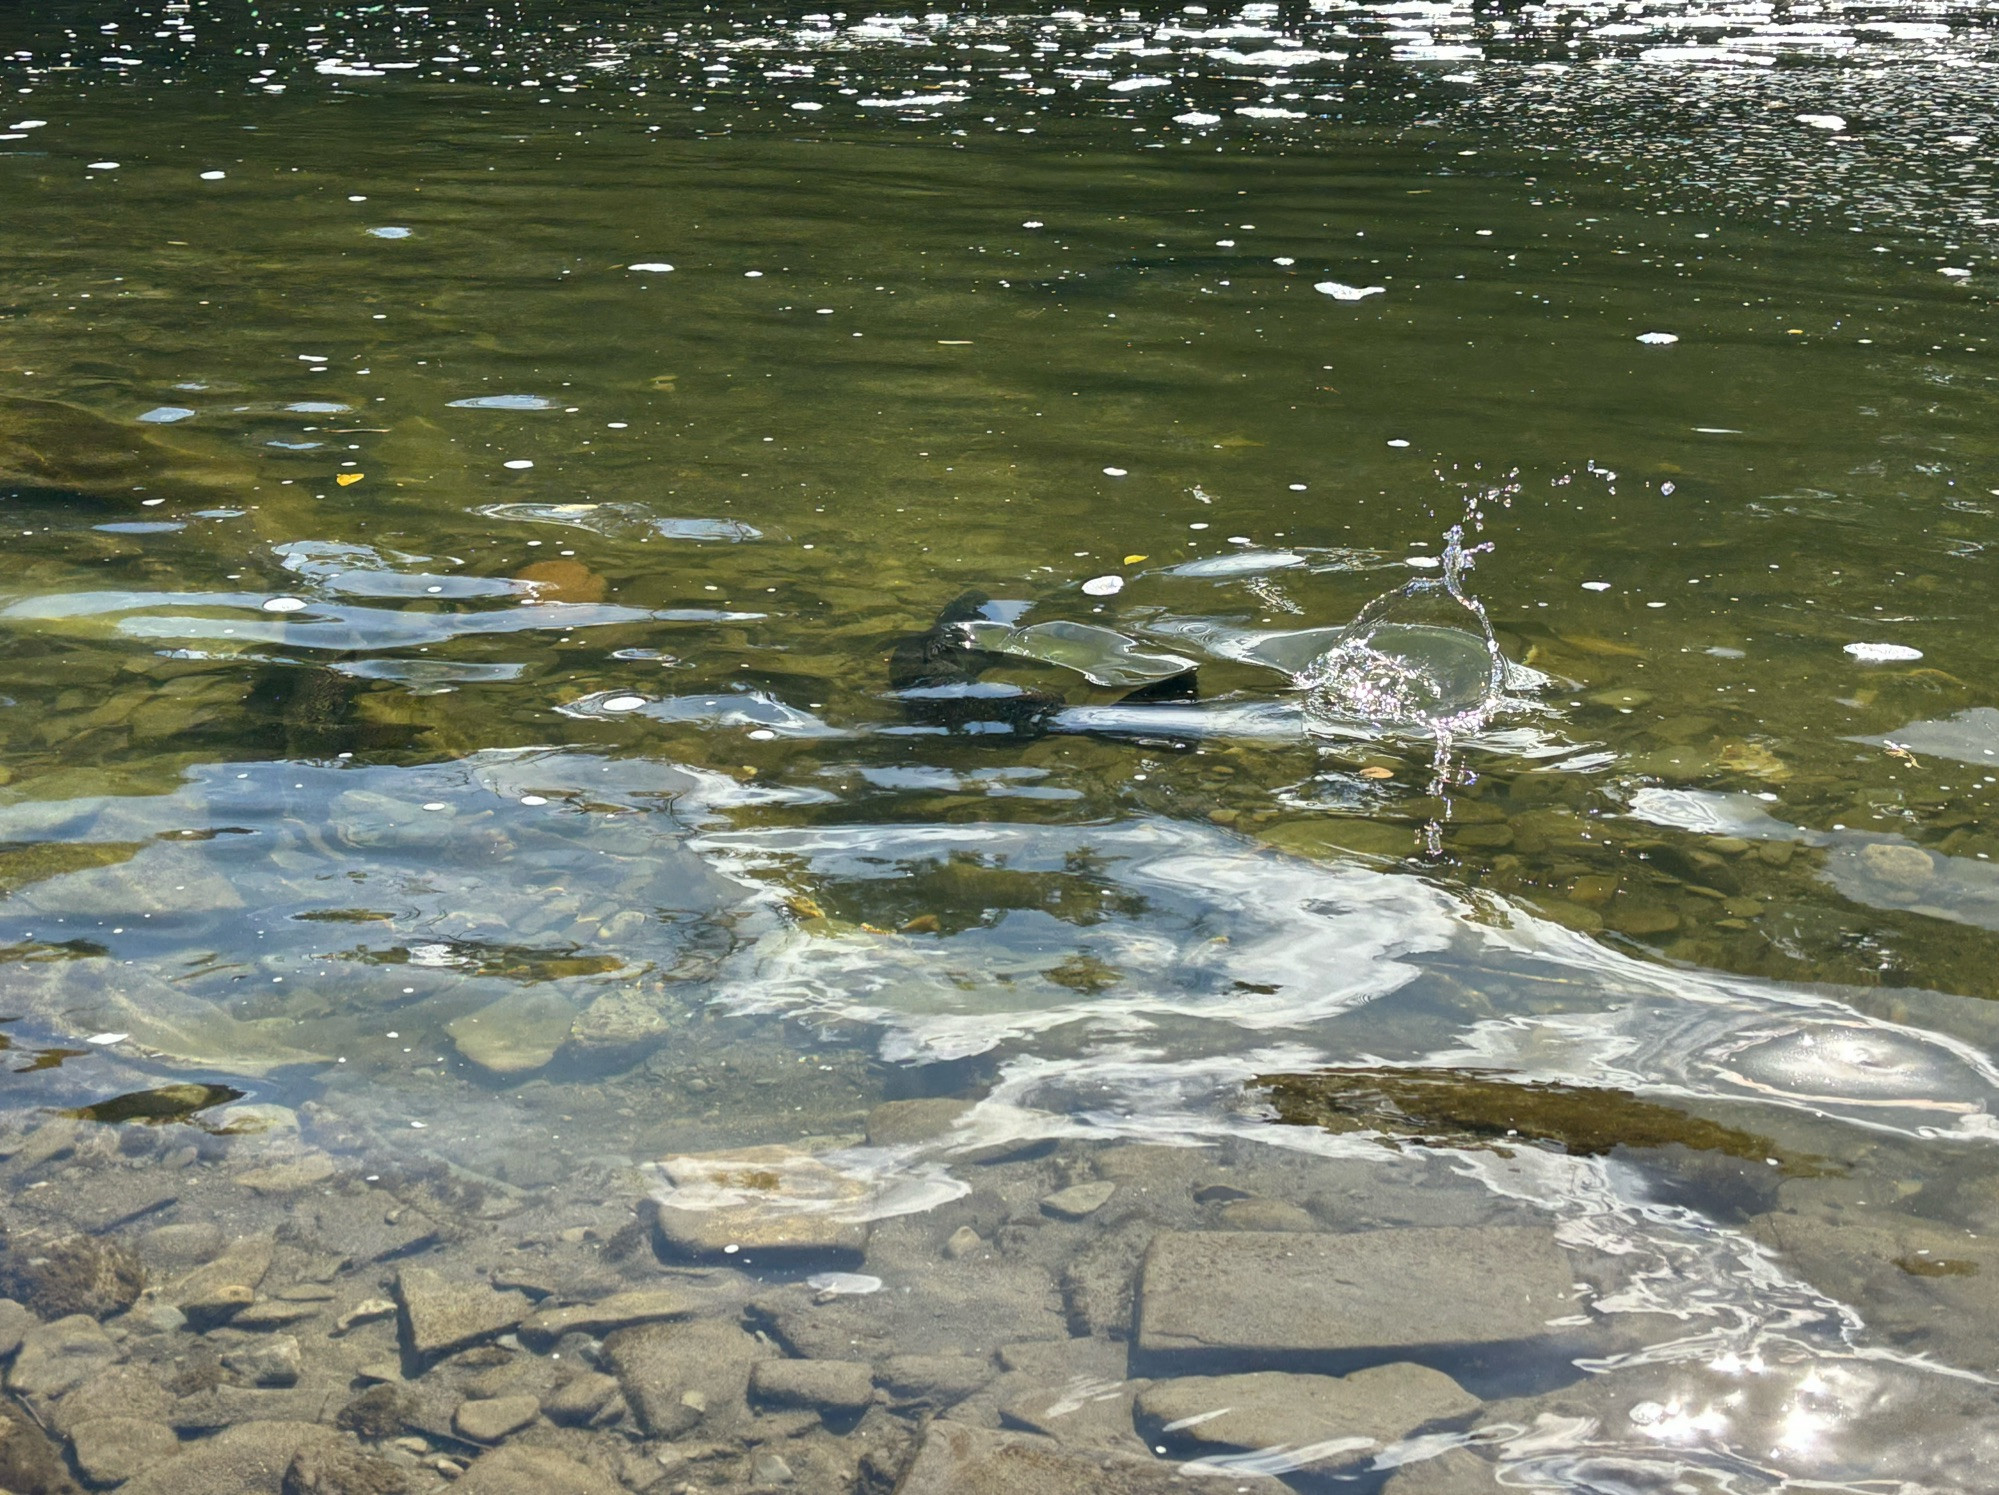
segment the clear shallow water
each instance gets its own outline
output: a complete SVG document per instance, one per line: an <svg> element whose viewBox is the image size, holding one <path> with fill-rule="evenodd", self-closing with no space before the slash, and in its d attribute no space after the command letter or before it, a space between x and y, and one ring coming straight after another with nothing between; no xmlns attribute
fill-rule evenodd
<svg viewBox="0 0 1999 1495"><path fill-rule="evenodd" d="M1973 8L1647 11L1250 7L1227 13L632 19L572 6L558 19L463 9L133 15L59 8L4 19L0 378L0 984L19 1049L78 1052L9 1080L16 1121L190 1076L303 1110L309 1144L343 1160L438 1159L522 1189L638 1198L637 1165L678 1152L830 1138L867 1215L928 1219L1010 1149L1052 1140L1070 1169L1138 1142L1199 1145L1330 1224L1549 1220L1601 1273L1573 1404L1487 1405L1508 1480L1532 1488L1978 1488L1989 1481L1991 1088L1993 644L1983 623L1995 485L1983 289L1990 243L1989 18ZM1509 664L1509 707L1468 742L1440 798L1425 741L1306 734L1284 632L1335 628L1436 562L1448 527L1482 494L1487 555L1472 578ZM1701 1150L1491 1152L1436 1124L1420 1143L1276 1124L1255 1077L1325 1067L1451 1067L1622 1091L1745 1131L1826 1172L1704 1163ZM932 710L890 689L890 651L973 588L996 626L1082 621L1200 663L1200 700L1134 704L1063 669L1004 662L978 683L1033 710ZM944 1137L859 1147L871 1106L919 1095L976 1103ZM1319 1202L1332 1176L1387 1199L1352 1217ZM944 1274L904 1264L900 1288L943 1293ZM1921 657L1868 664L1851 643L1892 643Z"/></svg>

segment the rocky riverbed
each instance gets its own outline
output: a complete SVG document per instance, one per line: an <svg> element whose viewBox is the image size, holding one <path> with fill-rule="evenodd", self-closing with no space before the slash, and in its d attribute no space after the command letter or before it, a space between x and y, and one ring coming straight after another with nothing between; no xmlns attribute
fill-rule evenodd
<svg viewBox="0 0 1999 1495"><path fill-rule="evenodd" d="M853 1159L948 1142L972 1108L965 1100L919 1099L875 1106L864 1132L627 1165L610 1159L525 1187L390 1147L321 1103L212 1109L204 1126L44 1118L7 1135L0 1182L10 1194L0 1324L7 1392L0 1486L16 1495L119 1489L131 1495L591 1495L769 1490L925 1495L1334 1489L1436 1495L1516 1487L1547 1464L1632 1463L1631 1441L1658 1447L1654 1475L1677 1467L1674 1427L1735 1422L1745 1469L1786 1464L1849 1478L1894 1455L1923 1488L1973 1488L1999 1470L1990 1387L1898 1358L1840 1358L1840 1314L1731 1342L1725 1323L1658 1311L1644 1278L1656 1269L1485 1185L1442 1148L1318 1156L1237 1139L1207 1148L1034 1139L965 1150L918 1188L854 1168ZM1825 1288L1884 1297L1883 1273L1898 1280L1894 1334L1908 1350L1945 1349L1987 1371L1998 1314L1984 1244L1966 1231L1864 1203L1852 1180L1813 1174L1768 1186L1751 1228ZM1785 1449L1782 1430L1809 1413L1847 1436ZM1711 1165L1756 1178L1762 1160L1719 1157Z"/></svg>

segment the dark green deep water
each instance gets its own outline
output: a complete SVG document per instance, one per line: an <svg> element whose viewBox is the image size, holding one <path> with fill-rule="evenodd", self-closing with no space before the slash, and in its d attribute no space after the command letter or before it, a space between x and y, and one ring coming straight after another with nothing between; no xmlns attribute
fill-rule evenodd
<svg viewBox="0 0 1999 1495"><path fill-rule="evenodd" d="M1330 1066L1463 1069L1615 1092L1745 1132L1811 1167L1711 1166L1701 1141L1606 1153L1533 1130L1506 1176L1453 1112L1386 1129L1597 1247L1664 1263L1602 1314L1644 1318L1590 1377L1752 1363L1792 1389L1704 1401L1496 1447L1521 1487L1575 1490L1989 1489L1993 1421L1965 1399L1993 1373L1999 963L1999 649L1991 624L1998 482L1989 304L1995 147L1989 13L1970 6L1607 9L1414 6L747 16L676 7L240 6L13 6L0 23L0 1013L17 1054L73 1049L0 1085L17 1134L59 1109L192 1078L302 1111L338 1161L422 1153L529 1190L679 1152L852 1136L883 1099L981 1100L951 1149L866 1166L965 1177L995 1141L1187 1142L1393 1164L1378 1142L1282 1125L1247 1081ZM1333 626L1428 568L1470 508L1490 548L1469 577L1517 678L1440 784L1423 734L1307 734L1282 676L1203 653L1199 699L1099 732L992 729L1005 713L924 714L890 693L888 652L966 590L1190 655L1219 632ZM987 677L1099 707L1124 693L1024 664Z"/></svg>

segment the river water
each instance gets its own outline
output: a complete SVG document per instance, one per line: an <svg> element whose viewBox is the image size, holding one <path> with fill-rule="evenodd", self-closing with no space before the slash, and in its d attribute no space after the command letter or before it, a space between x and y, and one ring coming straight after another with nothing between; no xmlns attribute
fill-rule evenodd
<svg viewBox="0 0 1999 1495"><path fill-rule="evenodd" d="M1999 1486L1999 651L1987 600L1999 501L1986 318L1999 192L1991 11L1971 4L1313 4L744 14L688 6L207 4L12 7L0 16L0 1004L9 1282L41 1320L102 1319L92 1378L48 1378L18 1354L15 1417L93 1487L234 1489L202 1464L222 1439L323 1422L422 1491L463 1476L469 1489L1971 1491ZM1488 547L1464 575L1500 656L1478 712L1438 734L1376 714L1327 712L1311 663L1372 600L1424 582L1436 600L1448 531ZM1288 1298L1266 1239L1296 1236L1363 1299L1409 1304L1373 1337ZM1554 1251L1573 1301L1504 1321L1512 1289L1466 1265ZM696 1305L608 1317L558 1342L521 1320L666 1283ZM459 1341L426 1345L423 1278L516 1306ZM927 1417L1041 1460L1016 1485L950 1467ZM81 1398L166 1429L126 1466ZM81 1296L48 1253L133 1267L125 1288ZM1449 1373L1451 1391L1362 1393L1361 1367ZM863 1363L858 1398L753 1362ZM559 1395L579 1360L616 1380L580 1418ZM459 1403L525 1402L525 1423L494 1434ZM1458 653L1454 690L1485 692L1483 644ZM671 1356L740 1368L719 1392Z"/></svg>

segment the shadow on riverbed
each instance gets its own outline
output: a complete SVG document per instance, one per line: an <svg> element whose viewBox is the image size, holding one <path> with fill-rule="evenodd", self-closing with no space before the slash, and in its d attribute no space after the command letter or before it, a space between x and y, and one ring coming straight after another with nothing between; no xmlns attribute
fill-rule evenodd
<svg viewBox="0 0 1999 1495"><path fill-rule="evenodd" d="M209 502L246 496L253 488L249 472L176 447L131 426L60 401L0 395L0 493L12 488L39 498L76 499L134 509L154 500Z"/></svg>

